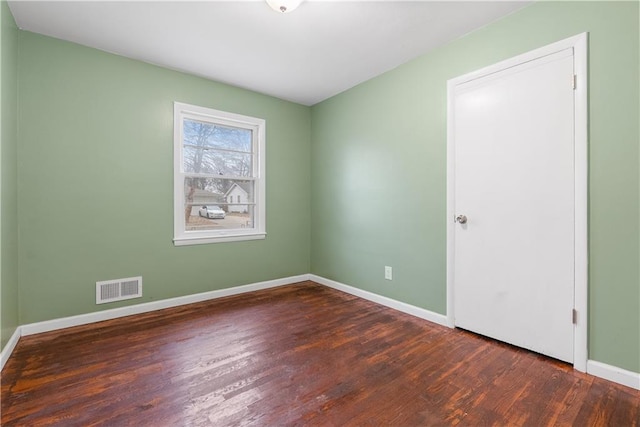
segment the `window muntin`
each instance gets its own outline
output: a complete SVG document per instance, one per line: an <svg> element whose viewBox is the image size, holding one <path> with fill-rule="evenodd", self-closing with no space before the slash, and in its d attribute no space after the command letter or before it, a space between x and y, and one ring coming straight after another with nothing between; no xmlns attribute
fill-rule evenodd
<svg viewBox="0 0 640 427"><path fill-rule="evenodd" d="M181 245L265 238L264 164L265 120L175 102L174 109L174 157L174 241L176 245ZM209 214L201 208L205 206L219 206L225 213ZM233 203L235 194L237 203Z"/></svg>

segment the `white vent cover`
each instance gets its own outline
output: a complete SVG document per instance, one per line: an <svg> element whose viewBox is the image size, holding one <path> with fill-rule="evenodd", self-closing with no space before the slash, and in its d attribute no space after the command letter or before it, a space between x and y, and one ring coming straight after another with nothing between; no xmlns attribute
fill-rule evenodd
<svg viewBox="0 0 640 427"><path fill-rule="evenodd" d="M99 304L135 298L142 297L142 278L140 275L139 277L135 277L96 282L96 304Z"/></svg>

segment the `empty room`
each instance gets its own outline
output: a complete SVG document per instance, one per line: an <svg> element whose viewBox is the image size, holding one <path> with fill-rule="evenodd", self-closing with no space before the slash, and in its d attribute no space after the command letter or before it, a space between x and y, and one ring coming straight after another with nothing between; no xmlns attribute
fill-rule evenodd
<svg viewBox="0 0 640 427"><path fill-rule="evenodd" d="M317 0L173 1L0 1L0 7L0 169L0 424L8 426L237 426L241 425L398 426L640 426L640 1L343 1Z"/></svg>

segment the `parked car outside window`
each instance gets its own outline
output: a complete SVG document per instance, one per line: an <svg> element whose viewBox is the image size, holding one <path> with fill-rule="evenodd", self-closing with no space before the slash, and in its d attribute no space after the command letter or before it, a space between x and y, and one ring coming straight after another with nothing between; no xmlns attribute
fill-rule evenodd
<svg viewBox="0 0 640 427"><path fill-rule="evenodd" d="M202 206L199 210L199 216L214 219L225 219L225 213L219 206L215 205L210 205L208 206Z"/></svg>

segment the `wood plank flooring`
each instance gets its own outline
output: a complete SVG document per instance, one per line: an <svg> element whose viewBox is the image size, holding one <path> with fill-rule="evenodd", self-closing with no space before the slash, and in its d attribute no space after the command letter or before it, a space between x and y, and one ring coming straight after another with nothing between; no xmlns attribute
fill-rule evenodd
<svg viewBox="0 0 640 427"><path fill-rule="evenodd" d="M297 284L22 338L2 373L1 396L2 426L276 426L299 425L339 426L370 425L414 426L518 426L523 425L640 426L640 392L575 371L569 365L460 330L449 329L310 282Z"/></svg>

